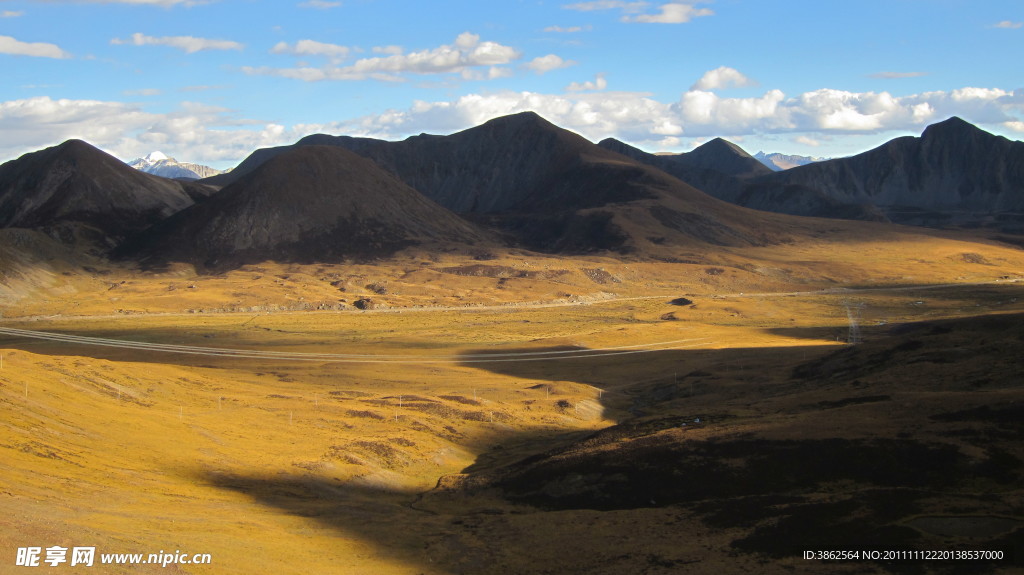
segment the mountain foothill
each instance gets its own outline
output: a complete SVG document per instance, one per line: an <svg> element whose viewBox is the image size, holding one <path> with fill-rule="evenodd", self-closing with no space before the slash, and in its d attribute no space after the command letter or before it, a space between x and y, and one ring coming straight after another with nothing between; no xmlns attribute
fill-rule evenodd
<svg viewBox="0 0 1024 575"><path fill-rule="evenodd" d="M1009 232L1019 232L1024 201L1024 143L995 136L955 117L928 127L920 137L900 137L862 154L774 171L733 143L718 137L685 154L651 154L611 138L596 144L526 111L445 136L423 134L398 141L316 134L288 146L256 150L234 170L195 181L174 180L144 173L82 141L72 140L0 165L0 227L34 229L62 242L131 261L192 263L201 268L224 268L267 259L306 261L367 260L392 254L409 246L428 245L450 250L506 246L559 254L606 253L659 260L678 248L768 246L818 235L831 224L804 216L932 225L996 223Z"/></svg>

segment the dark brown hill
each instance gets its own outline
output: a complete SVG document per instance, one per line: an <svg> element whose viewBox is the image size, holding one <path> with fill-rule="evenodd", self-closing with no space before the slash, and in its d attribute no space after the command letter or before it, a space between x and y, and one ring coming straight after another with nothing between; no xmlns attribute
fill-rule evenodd
<svg viewBox="0 0 1024 575"><path fill-rule="evenodd" d="M209 199L158 225L121 252L125 256L143 256L152 261L188 261L211 269L274 259L299 262L334 261L344 258L363 259L386 255L409 246L426 242L488 243L489 235L426 198L368 160L339 147L301 146L277 155Z"/></svg>
<svg viewBox="0 0 1024 575"><path fill-rule="evenodd" d="M621 157L607 153L575 133L559 128L531 111L495 119L473 128L447 136L418 135L399 142L387 142L360 138L312 136L300 141L299 145L312 142L342 146L367 157L440 204L458 213L526 212L587 208L648 196L635 187L601 183L608 174L594 174L594 166L610 161L622 164L614 171L622 173L630 170ZM641 171L633 169L626 177L637 176Z"/></svg>
<svg viewBox="0 0 1024 575"><path fill-rule="evenodd" d="M316 145L343 147L370 159L434 201L481 224L501 231L523 246L540 251L570 253L606 250L645 251L649 244L668 245L707 243L722 245L761 245L785 234L785 225L768 225L759 215L718 201L662 171L596 145L570 131L559 128L534 113L528 112L495 119L476 127L447 136L419 135L397 142L342 136L315 135L303 139L294 146ZM260 150L239 167L247 169L264 158L282 153L277 149Z"/></svg>
<svg viewBox="0 0 1024 575"><path fill-rule="evenodd" d="M755 179L735 200L738 204L767 210L805 215L832 215L818 210L823 205L870 206L893 221L928 225L948 222L961 223L983 220L997 214L1024 211L1024 143L990 134L955 116L925 129L921 137L901 137L859 155L807 165Z"/></svg>
<svg viewBox="0 0 1024 575"><path fill-rule="evenodd" d="M71 244L83 238L109 246L126 236L142 230L194 203L194 198L210 192L194 185L188 185L139 172L113 157L82 141L70 140L60 145L25 155L0 166L0 227L13 227L41 229Z"/></svg>
<svg viewBox="0 0 1024 575"><path fill-rule="evenodd" d="M652 154L631 146L613 138L607 138L597 144L602 147L616 152L646 164L654 166L689 183L691 179L705 171L713 171L723 175L735 177L751 177L769 174L773 172L737 145L721 138L716 138L687 153L675 154Z"/></svg>
<svg viewBox="0 0 1024 575"><path fill-rule="evenodd" d="M644 164L655 167L717 198L732 202L743 189L745 179L769 174L773 172L737 145L720 138L708 142L688 153L664 155L651 154L612 138L608 138L598 143L600 147L622 154Z"/></svg>

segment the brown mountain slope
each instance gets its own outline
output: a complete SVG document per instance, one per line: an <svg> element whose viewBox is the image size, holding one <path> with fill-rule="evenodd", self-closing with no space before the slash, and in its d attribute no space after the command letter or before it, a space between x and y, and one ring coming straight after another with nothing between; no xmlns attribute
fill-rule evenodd
<svg viewBox="0 0 1024 575"><path fill-rule="evenodd" d="M188 192L183 184L139 172L113 157L80 140L70 140L62 144L23 156L0 166L0 227L43 228L71 243L82 232L91 239L100 239L108 245L149 226L194 203L192 195L203 195L199 186Z"/></svg>
<svg viewBox="0 0 1024 575"><path fill-rule="evenodd" d="M925 128L921 137L901 137L856 156L815 163L755 179L735 200L738 204L761 209L805 215L827 215L818 208L832 204L872 206L894 221L927 225L949 222L974 222L996 213L1012 213L1024 211L1024 143L992 135L956 117Z"/></svg>
<svg viewBox="0 0 1024 575"><path fill-rule="evenodd" d="M621 156L604 151L575 133L559 128L531 111L495 119L473 128L447 136L419 135L397 142L317 135L305 138L298 145L314 142L345 147L371 159L438 203L458 213L528 212L586 208L651 196L637 187L622 184L641 173ZM610 168L600 173L594 173L598 164Z"/></svg>
<svg viewBox="0 0 1024 575"><path fill-rule="evenodd" d="M370 159L440 205L503 232L520 245L544 252L571 253L605 250L646 253L660 245L763 245L786 237L790 226L774 218L743 210L714 199L662 171L596 145L570 131L559 128L534 113L526 112L496 119L450 136L419 135L397 142L339 136L316 135L302 139L295 147L315 144L347 148ZM253 165L283 152L280 148L256 152L234 172L253 170Z"/></svg>
<svg viewBox="0 0 1024 575"><path fill-rule="evenodd" d="M730 200L729 191L737 192L740 186L736 179L767 175L773 172L737 145L721 138L716 138L687 153L662 155L649 153L612 138L606 138L597 144L601 147L619 153L645 164L654 166L694 186L722 199Z"/></svg>
<svg viewBox="0 0 1024 575"><path fill-rule="evenodd" d="M214 269L245 263L275 259L302 262L337 260L343 258L368 258L385 255L411 245L428 242L488 243L489 235L432 202L365 159L338 147L304 146L280 154L203 203L182 212L151 230L121 251L121 256L144 256L156 261L186 261Z"/></svg>

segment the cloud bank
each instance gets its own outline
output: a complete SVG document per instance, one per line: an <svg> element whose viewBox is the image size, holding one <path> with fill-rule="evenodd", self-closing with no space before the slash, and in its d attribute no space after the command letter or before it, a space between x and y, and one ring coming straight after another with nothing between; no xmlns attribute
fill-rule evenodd
<svg viewBox="0 0 1024 575"><path fill-rule="evenodd" d="M149 113L139 104L85 100L57 100L45 97L0 102L0 132L6 136L0 146L0 158L6 159L72 138L83 138L127 160L157 149L201 162L225 166L237 163L256 148L292 143L308 133L323 133L396 139L423 132L445 134L477 125L498 116L533 110L551 121L595 141L611 136L642 147L676 148L688 141L720 136L738 140L748 136L787 135L795 141L816 142L847 134L919 133L925 126L957 114L970 122L1024 135L1024 90L971 87L898 96L887 92L856 92L826 88L791 95L775 88L747 97L728 97L709 89L735 85L743 74L707 74L674 101L661 101L646 93L607 91L608 83L603 73L589 81L569 84L564 93L501 91L465 95L451 100L417 101L408 108L332 122L286 126L272 122L241 118L231 109L185 102L171 113ZM452 46L462 64L419 63L426 69L452 70L467 66L465 59L484 43L469 37ZM485 63L504 60L508 55L485 53L476 60ZM403 65L413 65L408 53L401 53Z"/></svg>

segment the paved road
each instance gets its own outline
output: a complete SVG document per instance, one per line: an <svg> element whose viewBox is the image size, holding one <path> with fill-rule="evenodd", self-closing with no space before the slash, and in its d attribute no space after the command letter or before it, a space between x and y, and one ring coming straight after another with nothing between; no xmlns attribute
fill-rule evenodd
<svg viewBox="0 0 1024 575"><path fill-rule="evenodd" d="M87 345L156 352L238 358L329 363L412 363L416 364L439 363L459 363L466 364L535 361L547 361L625 355L689 348L710 344L706 338L693 338L613 347L551 351L439 355L342 354L269 351L254 349L240 349L154 343L74 335L0 327L0 335L22 338L47 340L77 345Z"/></svg>

